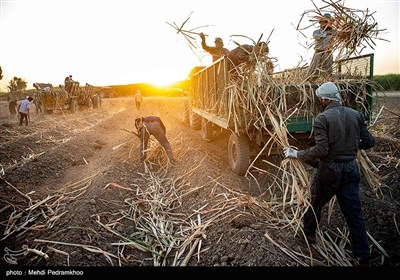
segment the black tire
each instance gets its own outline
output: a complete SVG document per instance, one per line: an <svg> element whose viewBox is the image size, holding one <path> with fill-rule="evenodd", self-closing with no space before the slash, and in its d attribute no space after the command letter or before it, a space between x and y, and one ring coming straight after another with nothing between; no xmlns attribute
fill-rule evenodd
<svg viewBox="0 0 400 280"><path fill-rule="evenodd" d="M211 141L214 139L213 134L213 126L212 122L204 118L202 118L201 123L201 135L203 139L207 141Z"/></svg>
<svg viewBox="0 0 400 280"><path fill-rule="evenodd" d="M183 106L183 116L182 114L183 123L187 125L190 125L190 109L189 102L186 101Z"/></svg>
<svg viewBox="0 0 400 280"><path fill-rule="evenodd" d="M231 133L228 143L228 160L232 171L241 176L245 175L246 172L250 164L250 157L249 140L247 135L243 134L239 135L235 133Z"/></svg>
<svg viewBox="0 0 400 280"><path fill-rule="evenodd" d="M76 100L72 99L70 102L70 107L69 105L71 113L76 113L77 109L77 104Z"/></svg>
<svg viewBox="0 0 400 280"><path fill-rule="evenodd" d="M190 127L195 130L199 130L201 127L201 118L198 114L194 113L191 109L190 112Z"/></svg>

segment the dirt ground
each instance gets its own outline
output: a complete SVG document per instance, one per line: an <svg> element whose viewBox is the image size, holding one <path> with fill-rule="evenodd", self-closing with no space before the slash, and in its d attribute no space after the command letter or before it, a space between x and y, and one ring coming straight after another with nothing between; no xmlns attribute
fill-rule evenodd
<svg viewBox="0 0 400 280"><path fill-rule="evenodd" d="M95 267L122 266L126 267L166 265L255 267L268 266L278 267L321 266L344 265L330 261L319 252L317 247L309 248L302 239L295 236L290 228L271 226L268 219L274 217L274 207L260 207L268 197L264 186L274 178L254 172L253 177L237 175L230 170L227 157L228 132L223 132L212 142L203 141L198 130L191 129L181 121L185 97L179 98L145 98L140 112L136 110L132 98L115 98L103 99L101 109L79 110L76 114L57 112L53 115L32 113L30 126L18 126L16 116L10 116L3 108L0 123L0 164L3 169L0 182L0 204L2 267L10 268L43 266L50 267ZM400 267L400 191L399 187L400 151L400 135L398 115L400 111L400 95L396 97L374 97L374 118L379 115L371 129L377 140L377 145L367 153L377 168L382 184L378 197L363 177L360 189L367 228L371 238L372 266ZM156 154L158 145L154 145L154 161L143 165L139 161L138 138L128 131L134 130L134 119L137 115L160 115L167 128L167 135L178 163L174 165L167 163L162 153ZM326 229L346 231L346 225L338 206L334 203L332 215L329 220L324 212L322 226ZM351 255L347 239L344 249L346 256ZM302 252L302 257L289 252ZM266 232L272 239L266 238Z"/></svg>

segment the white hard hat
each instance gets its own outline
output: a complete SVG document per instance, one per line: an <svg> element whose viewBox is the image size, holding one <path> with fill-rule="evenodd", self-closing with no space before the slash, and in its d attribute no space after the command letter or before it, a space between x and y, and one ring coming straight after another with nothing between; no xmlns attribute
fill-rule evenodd
<svg viewBox="0 0 400 280"><path fill-rule="evenodd" d="M26 99L30 98L28 97L30 96L26 96Z"/></svg>
<svg viewBox="0 0 400 280"><path fill-rule="evenodd" d="M326 82L319 87L317 88L316 93L317 96L322 99L326 99L336 101L341 101L341 97L338 89L334 83L330 82Z"/></svg>

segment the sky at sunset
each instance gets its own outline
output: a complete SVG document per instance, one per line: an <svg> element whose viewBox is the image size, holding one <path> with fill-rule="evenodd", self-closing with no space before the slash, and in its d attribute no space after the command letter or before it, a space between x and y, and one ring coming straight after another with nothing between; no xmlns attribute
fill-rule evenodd
<svg viewBox="0 0 400 280"><path fill-rule="evenodd" d="M10 79L16 76L26 80L30 89L34 82L51 83L56 86L63 83L65 75L73 74L73 80L98 86L102 86L145 82L160 86L184 79L194 66L211 64L211 57L201 49L199 35L194 35L196 46L191 46L182 34L177 34L176 29L168 25L175 23L180 26L190 15L184 29L207 34L207 43L212 46L215 37L222 37L228 50L237 47L233 41L244 44L251 43L247 38L231 35L244 35L256 41L263 34L262 40L266 40L270 34L270 56L277 59L275 72L297 66L300 61L310 62L314 51L307 47L312 43L311 36L314 26L303 31L305 38L296 29L303 13L307 10L315 9L313 3L320 9L329 1L291 0L185 0L178 1L164 0L155 1L123 0L108 1L94 0L65 1L61 0L44 1L30 0L0 0L0 65L3 71L3 78L0 82L0 90L5 91ZM346 7L375 12L374 17L379 29L387 29L378 36L390 41L374 40L376 45L375 49L364 49L361 54L375 53L375 74L400 73L399 19L400 9L400 0L349 0L340 2ZM303 19L302 24L307 23L310 19Z"/></svg>

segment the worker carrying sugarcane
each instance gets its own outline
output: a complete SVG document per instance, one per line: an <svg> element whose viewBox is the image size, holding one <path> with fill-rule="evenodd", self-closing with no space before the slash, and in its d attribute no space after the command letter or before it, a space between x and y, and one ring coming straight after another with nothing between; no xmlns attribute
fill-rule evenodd
<svg viewBox="0 0 400 280"><path fill-rule="evenodd" d="M366 228L363 217L359 192L360 174L356 159L358 149L369 149L375 145L375 140L368 130L363 114L351 108L346 107L341 104L341 96L335 84L331 82L326 82L316 89L316 95L324 109L314 120L315 146L304 150L297 150L291 147L284 147L283 151L286 158L296 158L306 161L318 160L318 167L311 183L311 207L308 208L303 220L304 232L309 243L315 243L315 233L319 223L322 209L335 195L345 218L350 232L352 253L357 260L359 265L369 265L370 250Z"/></svg>
<svg viewBox="0 0 400 280"><path fill-rule="evenodd" d="M153 135L164 149L169 159L173 163L177 162L176 161L173 155L171 146L166 136L166 128L159 116L156 116L151 115L146 117L140 117L135 119L135 126L138 132L138 135L140 139L140 162L144 162L146 158L146 152L150 136Z"/></svg>
<svg viewBox="0 0 400 280"><path fill-rule="evenodd" d="M229 52L229 51L226 47L225 49L223 41L221 38L217 37L214 42L215 46L214 47L206 45L205 35L202 33L200 33L201 43L203 49L212 55L212 58L213 62L224 56L227 56Z"/></svg>
<svg viewBox="0 0 400 280"><path fill-rule="evenodd" d="M312 80L319 76L324 74L329 76L332 72L333 56L332 41L333 34L332 23L332 18L330 13L325 13L319 20L320 28L313 32L314 46L315 51L311 62L307 72L307 76Z"/></svg>

